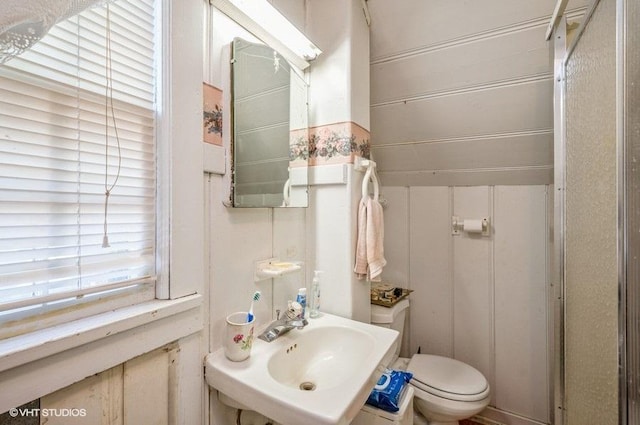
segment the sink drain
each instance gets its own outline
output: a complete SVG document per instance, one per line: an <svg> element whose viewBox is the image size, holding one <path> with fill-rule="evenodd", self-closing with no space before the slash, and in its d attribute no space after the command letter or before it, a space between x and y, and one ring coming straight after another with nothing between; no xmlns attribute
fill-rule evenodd
<svg viewBox="0 0 640 425"><path fill-rule="evenodd" d="M314 383L310 382L304 382L300 384L299 388L304 391L313 391L316 387L316 385Z"/></svg>

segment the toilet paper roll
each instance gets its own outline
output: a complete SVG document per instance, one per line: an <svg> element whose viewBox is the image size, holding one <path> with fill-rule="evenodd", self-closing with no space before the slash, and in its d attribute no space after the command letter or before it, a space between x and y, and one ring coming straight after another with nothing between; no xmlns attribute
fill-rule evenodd
<svg viewBox="0 0 640 425"><path fill-rule="evenodd" d="M479 219L472 219L468 220L466 218L463 222L463 228L465 232L472 233L482 233L482 228L483 220Z"/></svg>

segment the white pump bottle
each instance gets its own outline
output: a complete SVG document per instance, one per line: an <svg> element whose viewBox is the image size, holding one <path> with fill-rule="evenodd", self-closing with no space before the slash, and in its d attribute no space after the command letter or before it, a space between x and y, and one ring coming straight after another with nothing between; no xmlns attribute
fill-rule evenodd
<svg viewBox="0 0 640 425"><path fill-rule="evenodd" d="M309 308L309 318L317 318L320 314L319 310L320 306L320 277L319 275L324 272L316 270L313 277L311 287L311 300Z"/></svg>

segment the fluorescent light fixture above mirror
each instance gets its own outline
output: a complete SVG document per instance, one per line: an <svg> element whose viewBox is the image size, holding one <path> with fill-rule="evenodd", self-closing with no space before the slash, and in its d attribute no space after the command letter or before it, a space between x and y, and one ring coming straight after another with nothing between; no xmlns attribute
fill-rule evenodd
<svg viewBox="0 0 640 425"><path fill-rule="evenodd" d="M210 0L211 4L235 21L261 40L275 49L294 65L303 70L309 66L309 61L314 60L322 51L316 46L299 30L266 0Z"/></svg>

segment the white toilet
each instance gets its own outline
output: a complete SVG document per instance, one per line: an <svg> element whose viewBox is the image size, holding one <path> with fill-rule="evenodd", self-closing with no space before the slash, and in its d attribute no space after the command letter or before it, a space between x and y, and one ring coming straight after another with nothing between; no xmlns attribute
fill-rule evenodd
<svg viewBox="0 0 640 425"><path fill-rule="evenodd" d="M429 425L457 425L459 420L469 418L487 408L490 401L490 387L485 377L476 369L462 362L447 357L423 354L415 354L409 361L406 369L414 374L410 384L414 391L414 408L423 415ZM372 305L371 318L371 324L391 328L400 332L398 345L392 367L400 369L408 360L398 357L402 340L406 314L410 302L405 298L392 307L387 307Z"/></svg>

